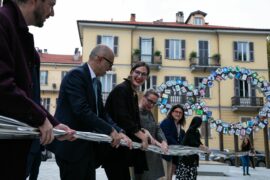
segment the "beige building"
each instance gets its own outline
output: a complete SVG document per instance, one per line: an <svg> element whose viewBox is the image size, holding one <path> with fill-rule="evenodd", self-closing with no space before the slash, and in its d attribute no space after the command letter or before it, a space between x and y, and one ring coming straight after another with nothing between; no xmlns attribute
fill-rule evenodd
<svg viewBox="0 0 270 180"><path fill-rule="evenodd" d="M41 63L40 73L41 95L41 102L44 107L53 115L54 115L56 107L56 103L58 96L61 82L66 73L73 68L80 65L82 61L80 54L78 50L75 51L74 55L64 55L48 54L46 49L43 52L40 49L39 52Z"/></svg>
<svg viewBox="0 0 270 180"><path fill-rule="evenodd" d="M204 20L207 14L201 11L195 11L189 15L185 22L182 11L177 13L175 22L165 22L161 19L153 22L140 22L136 21L136 15L132 13L129 21L112 21L78 20L77 22L80 39L82 47L83 59L87 58L91 49L98 44L105 44L112 48L116 56L114 65L111 72L102 78L103 84L103 92L106 94L111 91L115 84L121 83L123 78L128 76L130 70L131 64L139 59L148 63L151 68L151 73L149 79L141 89L143 91L149 88L155 88L166 81L176 79L187 80L189 84L199 85L203 77L209 76L211 72L219 67L232 66L238 66L247 68L257 72L268 80L267 54L266 45L266 38L270 33L270 29L240 28L210 25ZM214 119L221 119L227 122L232 122L246 121L257 114L259 109L264 103L263 95L246 81L227 80L220 83L214 81L214 86L207 91L204 99L209 108L213 113ZM210 129L209 147L214 148L219 148L219 136L215 129ZM256 148L260 150L264 150L263 141L263 131L260 130L252 136ZM234 149L233 136L228 135L224 135L224 149ZM183 104L185 100L184 96L170 96L169 102L172 104L179 103ZM156 110L156 115L159 122L166 116ZM189 116L188 121L187 128L191 118Z"/></svg>

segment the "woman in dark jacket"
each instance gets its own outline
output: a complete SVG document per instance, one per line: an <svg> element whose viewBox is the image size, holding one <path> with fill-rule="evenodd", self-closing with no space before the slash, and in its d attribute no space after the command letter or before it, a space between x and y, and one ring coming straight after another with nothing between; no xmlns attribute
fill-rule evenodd
<svg viewBox="0 0 270 180"><path fill-rule="evenodd" d="M112 90L107 99L105 107L107 112L113 120L120 127L125 131L126 135L132 139L132 141L141 142L143 146L143 148L147 148L148 144L148 135L141 130L139 110L138 101L137 91L140 86L144 83L148 76L150 72L149 68L147 64L143 62L139 62L133 66L127 79L123 79L125 81L118 85ZM129 167L134 167L135 173L139 174L146 170L148 170L144 151L137 149L130 150L126 147L120 147L117 149L109 148L109 152L108 152L103 166L105 169L106 174L109 180L129 180L130 178Z"/></svg>
<svg viewBox="0 0 270 180"><path fill-rule="evenodd" d="M195 155L183 156L180 160L176 170L176 179L179 180L196 180L197 176L197 168L199 164L199 157L197 154L193 154ZM208 148L203 145L200 139L200 133L198 129L199 129L202 123L202 118L200 117L194 117L192 120L188 130L187 131L183 140L182 144L186 146L195 147L199 147L203 150L207 150Z"/></svg>
<svg viewBox="0 0 270 180"><path fill-rule="evenodd" d="M180 145L182 141L185 134L185 132L183 128L186 122L183 107L180 105L174 105L171 109L166 118L161 122L160 126L166 137L168 145ZM173 173L175 172L176 166L178 163L178 157L176 156L168 156L164 155L163 158L163 162L165 166L165 170L166 178L167 179L171 180L172 178Z"/></svg>
<svg viewBox="0 0 270 180"><path fill-rule="evenodd" d="M248 137L244 137L241 145L241 151L247 153L245 154L244 155L240 157L242 163L243 169L243 173L244 177L246 175L250 175L249 172L249 151L251 151L252 146Z"/></svg>

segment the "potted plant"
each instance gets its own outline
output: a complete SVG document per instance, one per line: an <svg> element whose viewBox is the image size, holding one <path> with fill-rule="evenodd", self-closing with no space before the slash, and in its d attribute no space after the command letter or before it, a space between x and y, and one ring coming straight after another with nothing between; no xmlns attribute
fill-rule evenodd
<svg viewBox="0 0 270 180"><path fill-rule="evenodd" d="M139 61L140 60L141 50L139 49L134 49L133 51L132 58L132 62L135 63Z"/></svg>
<svg viewBox="0 0 270 180"><path fill-rule="evenodd" d="M154 64L161 64L162 59L161 56L161 51L157 50L154 52Z"/></svg>
<svg viewBox="0 0 270 180"><path fill-rule="evenodd" d="M220 63L221 55L218 53L215 54L211 57L213 61L213 65L220 65Z"/></svg>
<svg viewBox="0 0 270 180"><path fill-rule="evenodd" d="M189 56L191 66L192 64L196 64L197 53L194 51L192 51Z"/></svg>

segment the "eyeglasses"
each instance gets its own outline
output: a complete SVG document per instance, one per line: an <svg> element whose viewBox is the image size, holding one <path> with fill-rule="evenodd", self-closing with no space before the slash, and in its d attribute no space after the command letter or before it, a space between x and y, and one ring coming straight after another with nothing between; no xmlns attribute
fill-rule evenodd
<svg viewBox="0 0 270 180"><path fill-rule="evenodd" d="M113 65L113 63L107 58L103 56L98 56L97 54L97 57L103 58L109 65L111 68Z"/></svg>
<svg viewBox="0 0 270 180"><path fill-rule="evenodd" d="M146 78L148 76L147 73L136 70L134 70L134 72L136 76L140 76L144 78Z"/></svg>
<svg viewBox="0 0 270 180"><path fill-rule="evenodd" d="M177 114L182 114L184 112L180 111L174 110L176 111L172 111Z"/></svg>
<svg viewBox="0 0 270 180"><path fill-rule="evenodd" d="M102 59L103 57L104 61L105 59L111 68L113 66L113 64L110 60L103 56Z"/></svg>
<svg viewBox="0 0 270 180"><path fill-rule="evenodd" d="M156 105L157 103L157 102L152 100L148 98L146 98L147 102L152 105Z"/></svg>

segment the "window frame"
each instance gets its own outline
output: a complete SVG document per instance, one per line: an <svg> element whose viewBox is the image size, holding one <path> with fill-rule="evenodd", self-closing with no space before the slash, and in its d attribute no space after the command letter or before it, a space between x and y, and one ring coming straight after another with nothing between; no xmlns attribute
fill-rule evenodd
<svg viewBox="0 0 270 180"><path fill-rule="evenodd" d="M40 73L40 85L48 85L48 70L41 70ZM45 74L44 81L43 81L42 77L43 79L43 77L43 73L45 73L44 76Z"/></svg>
<svg viewBox="0 0 270 180"><path fill-rule="evenodd" d="M173 61L180 60L184 60L186 59L185 55L186 57L186 41L183 39L175 39L171 38L173 39L165 39L165 49L166 55L165 53L165 58L169 60L175 60ZM179 55L178 57L174 56L175 57L171 56L171 52L173 51L175 55L176 48L173 49L175 50L171 50L171 44L174 40L174 42L178 41L179 49Z"/></svg>

